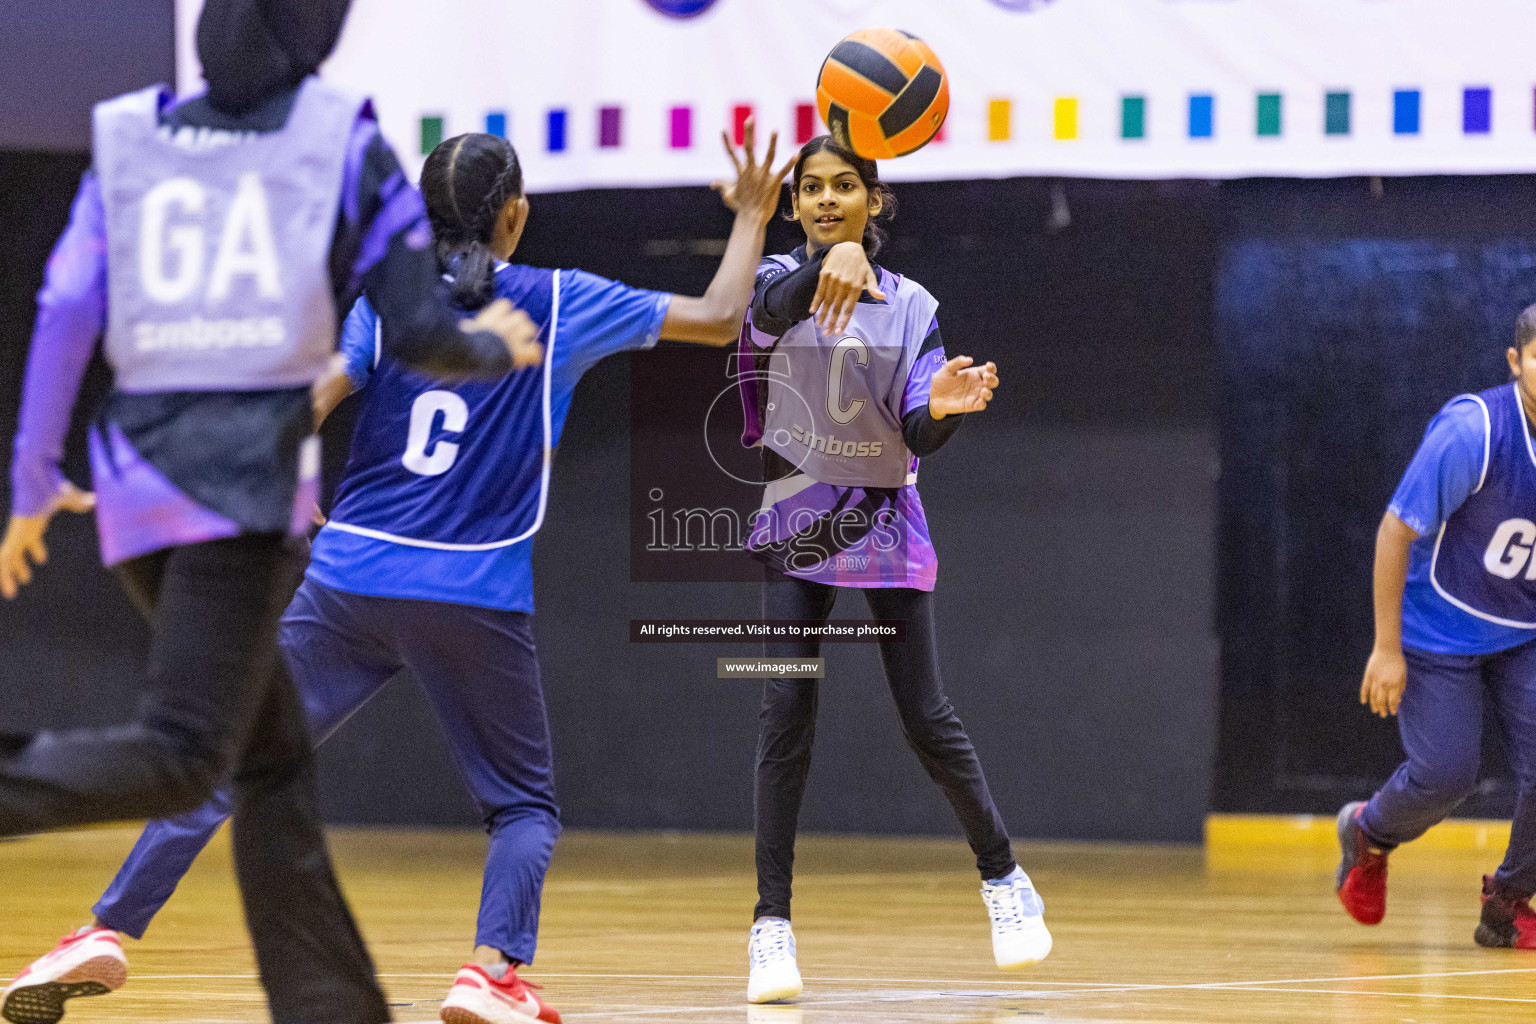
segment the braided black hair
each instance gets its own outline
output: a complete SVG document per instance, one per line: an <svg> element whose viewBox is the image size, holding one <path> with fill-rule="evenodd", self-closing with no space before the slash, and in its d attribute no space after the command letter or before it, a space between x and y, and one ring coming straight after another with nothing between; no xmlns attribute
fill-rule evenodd
<svg viewBox="0 0 1536 1024"><path fill-rule="evenodd" d="M880 196L883 209L866 221L862 244L868 258L873 260L889 236L881 222L892 220L896 211L896 196L892 189L880 179L876 162L862 157L840 143L831 134L813 138L802 147L794 167L792 178L792 195L798 195L805 164L809 157L820 152L828 152L852 167L871 196ZM784 211L784 219L792 221L796 219L791 208Z"/></svg>
<svg viewBox="0 0 1536 1024"><path fill-rule="evenodd" d="M498 215L508 201L523 195L522 171L515 149L506 139L489 134L471 133L454 137L439 144L426 159L422 172L421 187L435 239L435 252L442 272L450 276L453 300L470 311L486 304L494 297L495 258L489 248Z"/></svg>

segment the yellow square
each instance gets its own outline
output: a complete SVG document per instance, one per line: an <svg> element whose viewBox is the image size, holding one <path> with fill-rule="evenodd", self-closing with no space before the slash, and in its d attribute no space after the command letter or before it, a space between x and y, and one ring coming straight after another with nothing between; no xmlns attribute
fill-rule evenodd
<svg viewBox="0 0 1536 1024"><path fill-rule="evenodd" d="M1074 140L1078 138L1078 97L1057 97L1054 104L1054 136L1056 140Z"/></svg>
<svg viewBox="0 0 1536 1024"><path fill-rule="evenodd" d="M988 115L988 137L990 141L1009 141L1011 137L1011 99L994 99L989 102Z"/></svg>

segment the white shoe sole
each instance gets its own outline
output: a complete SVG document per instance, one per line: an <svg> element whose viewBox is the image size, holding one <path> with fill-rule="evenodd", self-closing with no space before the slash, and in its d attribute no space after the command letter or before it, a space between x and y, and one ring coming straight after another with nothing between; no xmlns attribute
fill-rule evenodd
<svg viewBox="0 0 1536 1024"><path fill-rule="evenodd" d="M803 990L803 985L787 985L755 993L748 993L748 1002L752 1004L764 1004L781 1002L798 998Z"/></svg>
<svg viewBox="0 0 1536 1024"><path fill-rule="evenodd" d="M1019 944L1022 948L1011 949L1004 953L994 952L996 966L1002 970L1017 970L1038 964L1048 957L1053 947L1053 939L1042 920L1028 940Z"/></svg>
<svg viewBox="0 0 1536 1024"><path fill-rule="evenodd" d="M797 973L795 976L778 979L774 979L774 983L755 988L749 984L747 999L750 1004L759 1004L780 1002L797 998L803 992L803 982Z"/></svg>
<svg viewBox="0 0 1536 1024"><path fill-rule="evenodd" d="M65 1001L72 998L107 994L121 987L127 980L127 966L123 959L108 955L101 955L82 962L53 979L11 988L6 991L0 1004L0 1016L12 1024L54 1024L63 1017Z"/></svg>

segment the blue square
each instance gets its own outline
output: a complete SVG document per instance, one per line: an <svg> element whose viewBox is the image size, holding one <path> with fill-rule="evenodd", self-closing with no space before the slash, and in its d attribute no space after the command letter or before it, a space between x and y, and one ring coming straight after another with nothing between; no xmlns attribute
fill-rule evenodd
<svg viewBox="0 0 1536 1024"><path fill-rule="evenodd" d="M507 138L507 115L503 112L489 112L486 116L486 133L503 138Z"/></svg>
<svg viewBox="0 0 1536 1024"><path fill-rule="evenodd" d="M1393 95L1393 133L1399 135L1418 135L1421 130L1421 94L1419 90L1396 90Z"/></svg>
<svg viewBox="0 0 1536 1024"><path fill-rule="evenodd" d="M1206 94L1196 94L1189 97L1189 138L1212 138L1214 133L1214 96Z"/></svg>
<svg viewBox="0 0 1536 1024"><path fill-rule="evenodd" d="M567 112L563 109L553 109L548 112L547 125L547 150L552 153L565 152L566 146Z"/></svg>
<svg viewBox="0 0 1536 1024"><path fill-rule="evenodd" d="M1463 130L1465 134L1487 134L1491 132L1491 117L1492 89L1485 87L1469 87L1464 90L1463 99Z"/></svg>

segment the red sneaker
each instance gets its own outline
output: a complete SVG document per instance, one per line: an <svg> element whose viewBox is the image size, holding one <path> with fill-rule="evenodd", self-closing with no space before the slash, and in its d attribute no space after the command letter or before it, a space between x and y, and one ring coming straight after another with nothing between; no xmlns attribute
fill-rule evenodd
<svg viewBox="0 0 1536 1024"><path fill-rule="evenodd" d="M1501 891L1496 885L1493 876L1484 876L1483 881L1481 921L1474 934L1475 941L1482 946L1492 948L1536 949L1536 913L1532 910L1529 897L1518 899Z"/></svg>
<svg viewBox="0 0 1536 1024"><path fill-rule="evenodd" d="M127 980L127 962L116 933L106 928L86 928L65 936L52 951L35 961L15 979L0 997L0 1016L13 1024L54 1024L63 1017L65 1001L74 997L106 994L120 988Z"/></svg>
<svg viewBox="0 0 1536 1024"><path fill-rule="evenodd" d="M498 981L477 964L466 964L458 973L441 1010L441 1020L447 1024L560 1024L560 1014L546 1005L535 991L539 987L518 978L515 966L509 966L504 977Z"/></svg>
<svg viewBox="0 0 1536 1024"><path fill-rule="evenodd" d="M1337 819L1337 832L1341 848L1341 861L1336 874L1336 890L1342 906L1358 923L1375 926L1382 921L1385 911L1388 850L1373 844L1360 826L1358 820L1365 806L1365 802L1353 802L1341 809Z"/></svg>

